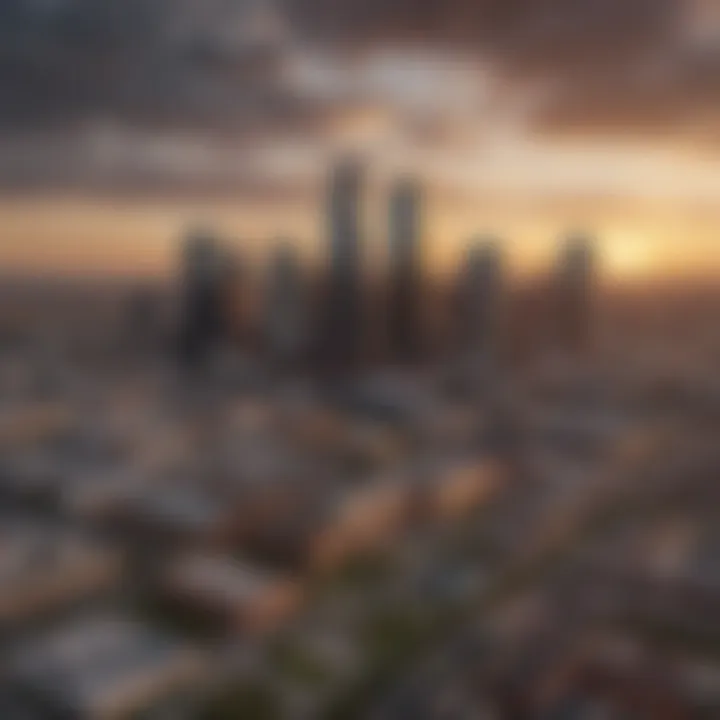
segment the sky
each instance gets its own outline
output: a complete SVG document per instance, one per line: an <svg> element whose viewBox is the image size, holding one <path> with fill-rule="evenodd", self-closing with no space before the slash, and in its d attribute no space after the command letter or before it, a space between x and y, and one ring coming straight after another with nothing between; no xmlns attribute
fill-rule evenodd
<svg viewBox="0 0 720 720"><path fill-rule="evenodd" d="M417 174L425 188L427 264L435 272L450 271L470 237L489 234L503 239L517 269L530 271L550 262L558 239L576 229L596 234L608 274L624 279L673 274L720 273L720 0L235 0L0 0L0 268L7 271L154 275L171 273L179 237L188 225L212 225L254 257L262 258L280 237L292 239L311 257L320 257L323 249L323 187L332 159L351 151L366 158L370 185L368 196L369 254L382 257L386 190L396 176Z"/></svg>

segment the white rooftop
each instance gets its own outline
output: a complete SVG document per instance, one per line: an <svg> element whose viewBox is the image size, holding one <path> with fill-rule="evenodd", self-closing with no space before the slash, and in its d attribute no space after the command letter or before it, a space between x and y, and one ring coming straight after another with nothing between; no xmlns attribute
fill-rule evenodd
<svg viewBox="0 0 720 720"><path fill-rule="evenodd" d="M171 570L171 577L188 589L204 594L222 597L229 603L239 603L253 601L279 580L279 576L260 568L243 563L224 556L196 555L181 559Z"/></svg>

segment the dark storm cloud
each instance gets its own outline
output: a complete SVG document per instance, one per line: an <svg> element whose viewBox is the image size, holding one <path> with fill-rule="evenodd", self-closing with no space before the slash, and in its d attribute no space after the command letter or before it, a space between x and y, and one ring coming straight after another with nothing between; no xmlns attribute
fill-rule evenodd
<svg viewBox="0 0 720 720"><path fill-rule="evenodd" d="M693 124L710 134L720 115L720 55L710 47L697 52L683 35L682 0L277 0L280 16L262 14L263 0L0 0L0 129L6 162L0 164L0 183L32 185L51 177L60 184L70 172L94 184L104 173L118 179L118 159L95 168L97 148L76 137L94 124L110 123L160 135L176 132L229 137L242 146L279 134L307 138L328 134L346 99L309 96L284 73L297 48L322 49L326 64L332 64L333 54L409 46L422 51L468 51L489 62L511 92L538 83L547 87L543 102L534 109L536 126L544 131L636 134L675 133ZM131 183L155 182L156 167L125 168ZM17 134L31 151L17 143L11 158L4 150ZM157 177L165 173L164 159L158 161ZM66 144L64 134L77 139Z"/></svg>
<svg viewBox="0 0 720 720"><path fill-rule="evenodd" d="M0 121L6 125L48 125L81 121L91 118L113 118L146 125L174 125L244 129L244 125L286 120L303 124L315 110L275 81L278 48L254 42L251 28L243 27L244 17L253 0L218 1L205 0L1 0L0 5Z"/></svg>
<svg viewBox="0 0 720 720"><path fill-rule="evenodd" d="M282 65L287 42L283 29L253 13L257 0L0 0L0 189L57 187L130 188L193 186L203 192L218 185L243 188L264 182L245 161L243 149L274 135L306 137L316 130L325 110L322 104L300 96L282 80ZM223 146L225 140L233 144L227 152Z"/></svg>
<svg viewBox="0 0 720 720"><path fill-rule="evenodd" d="M282 47L258 47L242 32L254 0L0 0L0 121L7 125L48 124L98 117L120 118L144 124L228 127L236 131L252 126L312 124L319 110L277 80L274 67ZM701 69L678 45L682 0L281 0L282 7L301 36L322 42L347 43L369 48L406 42L423 45L470 49L491 59L502 73L515 80L548 79L556 83L557 103L547 111L547 123L562 123L566 106L569 121L592 124L593 118L610 120L616 110L618 124L642 119L644 109L659 122L673 122L683 103L693 106L713 105L718 99L717 66Z"/></svg>
<svg viewBox="0 0 720 720"><path fill-rule="evenodd" d="M506 52L510 61L541 57L545 62L562 59L581 50L586 54L604 53L609 57L615 56L618 49L632 50L672 30L680 0L367 0L361 3L332 0L285 0L296 22L318 37L371 43L380 40L452 44Z"/></svg>
<svg viewBox="0 0 720 720"><path fill-rule="evenodd" d="M547 105L538 111L537 123L544 130L637 133L673 131L704 116L708 131L720 124L720 26L715 16L714 43L695 48L686 32L692 0L369 0L351 3L334 0L291 0L295 19L318 37L337 39L363 46L381 43L407 43L415 45L470 49L489 59L509 83L547 82L552 89Z"/></svg>

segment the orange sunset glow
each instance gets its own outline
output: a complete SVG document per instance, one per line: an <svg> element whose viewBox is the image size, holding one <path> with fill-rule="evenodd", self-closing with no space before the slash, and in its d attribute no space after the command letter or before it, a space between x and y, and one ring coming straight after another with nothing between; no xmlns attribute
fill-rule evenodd
<svg viewBox="0 0 720 720"><path fill-rule="evenodd" d="M281 237L292 237L312 264L322 255L323 226L320 208L303 201L290 200L280 205L227 200L155 201L78 198L29 198L0 201L0 216L4 237L0 252L0 265L7 271L25 274L96 275L164 278L175 272L178 240L189 225L211 225L259 263L266 258L271 242ZM608 280L624 281L692 277L706 277L720 271L720 211L717 207L687 207L682 203L622 203L579 200L496 199L471 204L463 198L428 203L426 229L426 264L429 275L452 273L465 242L476 235L491 235L502 239L514 271L522 275L535 273L548 265L563 234L581 228L594 228ZM367 251L372 255L383 255L381 227Z"/></svg>

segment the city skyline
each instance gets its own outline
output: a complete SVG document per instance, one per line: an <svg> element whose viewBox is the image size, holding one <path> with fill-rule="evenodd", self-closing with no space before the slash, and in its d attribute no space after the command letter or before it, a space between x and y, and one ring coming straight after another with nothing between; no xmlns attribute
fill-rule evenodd
<svg viewBox="0 0 720 720"><path fill-rule="evenodd" d="M95 205L86 199L54 200L38 203L26 200L0 201L0 216L5 217L4 242L0 250L0 271L5 275L32 277L147 279L163 280L172 277L177 242L188 226L204 225L215 229L252 260L253 264L261 265L270 257L275 236L291 236L299 252L312 266L322 259L323 247L321 203L312 204L312 210L293 202L283 206L225 201L194 201L179 205L110 201ZM638 229L637 212L619 207L614 213L566 212L558 221L552 208L544 209L528 198L520 202L489 202L486 214L471 208L443 215L433 211L439 203L430 200L427 215L426 261L431 277L443 279L453 274L468 239L481 232L497 236L510 258L510 271L522 277L549 271L556 246L563 236L579 228L595 233L607 280L628 283L673 280L713 280L720 271L720 250L716 242L716 208L684 209L659 206L645 230ZM372 267L384 261L385 231L371 231L367 255ZM278 224L276 218L280 211L287 220ZM481 213L487 217L486 221L474 219Z"/></svg>

